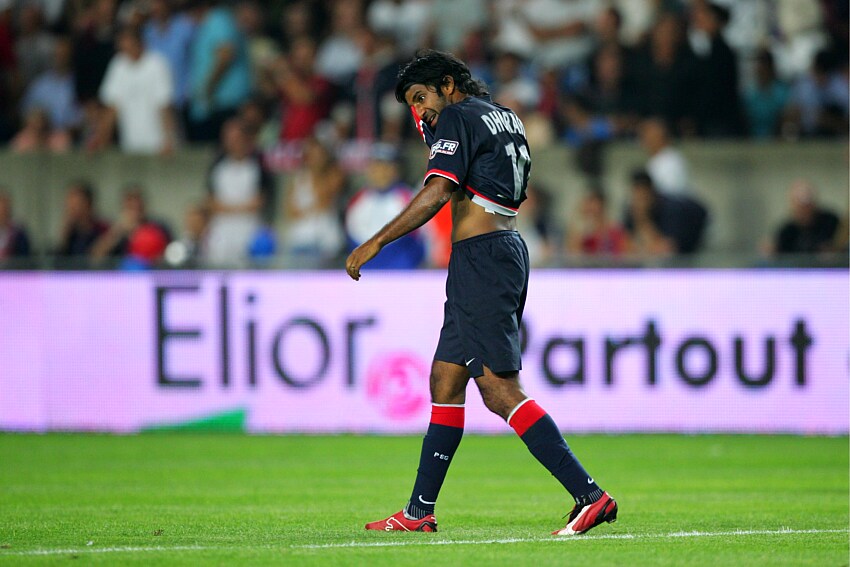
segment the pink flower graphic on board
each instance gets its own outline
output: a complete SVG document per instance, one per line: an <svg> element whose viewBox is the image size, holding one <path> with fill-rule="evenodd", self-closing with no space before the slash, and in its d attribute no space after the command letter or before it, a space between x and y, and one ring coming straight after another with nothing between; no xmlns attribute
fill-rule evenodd
<svg viewBox="0 0 850 567"><path fill-rule="evenodd" d="M368 366L366 374L366 395L370 402L377 406L382 414L392 419L399 420L411 418L429 404L429 367L417 355L407 352L396 352L375 357Z"/></svg>

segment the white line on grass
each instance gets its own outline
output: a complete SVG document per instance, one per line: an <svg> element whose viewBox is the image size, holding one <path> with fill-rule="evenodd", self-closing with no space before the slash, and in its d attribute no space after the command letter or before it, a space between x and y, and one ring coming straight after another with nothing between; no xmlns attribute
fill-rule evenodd
<svg viewBox="0 0 850 567"><path fill-rule="evenodd" d="M190 551L220 549L228 549L223 547L197 546L174 546L168 547L146 546L121 546L117 547L106 547L102 548L94 547L77 548L73 549L40 549L16 551L0 551L0 557L9 556L14 556L69 555L96 553L144 552L173 551Z"/></svg>
<svg viewBox="0 0 850 567"><path fill-rule="evenodd" d="M315 549L354 548L439 545L474 545L528 543L573 542L592 540L632 540L684 538L726 537L757 535L787 535L848 533L848 529L827 529L823 530L815 529L799 530L788 528L784 528L776 530L744 530L709 532L692 531L688 532L675 532L663 534L608 534L567 537L527 538L514 538L479 540L394 541L384 542L357 542L303 545L290 546L295 549Z"/></svg>
<svg viewBox="0 0 850 567"><path fill-rule="evenodd" d="M575 542L593 540L635 540L658 539L750 536L755 535L796 535L848 533L848 529L809 529L803 530L787 528L773 530L743 530L708 532L695 531L658 534L605 534L570 537L526 538L511 538L480 540L416 540L373 542L356 542L283 546L281 548L300 549L370 548L389 547L441 545L480 545L526 543L546 543ZM219 546L186 545L182 546L125 546L100 548L91 546L73 549L37 549L16 551L0 550L0 558L7 556L32 556L73 555L97 553L136 553L182 551L206 551L243 549L236 546ZM278 546L270 545L260 547L272 549Z"/></svg>

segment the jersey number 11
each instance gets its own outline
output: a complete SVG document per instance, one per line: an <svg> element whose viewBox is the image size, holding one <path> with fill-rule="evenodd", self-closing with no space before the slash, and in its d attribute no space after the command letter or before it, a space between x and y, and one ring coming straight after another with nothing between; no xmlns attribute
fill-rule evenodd
<svg viewBox="0 0 850 567"><path fill-rule="evenodd" d="M507 154L511 160L513 168L514 178L514 201L518 201L522 192L524 181L526 166L530 161L530 155L527 146L523 145L518 146L512 142L505 145L505 149Z"/></svg>

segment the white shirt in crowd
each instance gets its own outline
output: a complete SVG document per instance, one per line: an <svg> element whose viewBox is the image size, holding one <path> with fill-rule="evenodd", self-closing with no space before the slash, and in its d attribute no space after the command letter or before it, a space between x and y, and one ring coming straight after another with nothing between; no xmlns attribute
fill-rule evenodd
<svg viewBox="0 0 850 567"><path fill-rule="evenodd" d="M336 210L332 208L323 210L317 207L318 199L311 175L307 172L300 172L295 174L292 187L292 205L302 211L308 211L298 218L288 222L286 229L286 246L290 254L311 256L316 259L322 259L331 258L341 250L345 242L343 229Z"/></svg>
<svg viewBox="0 0 850 567"><path fill-rule="evenodd" d="M424 0L403 0L399 2L392 0L376 0L370 4L367 13L367 19L370 27L378 32L394 36L403 53L412 55L424 42L424 36L430 23L431 2Z"/></svg>
<svg viewBox="0 0 850 567"><path fill-rule="evenodd" d="M159 54L151 51L145 51L138 60L134 61L124 54L119 53L110 61L99 94L101 101L105 104L114 108L117 114L117 124L119 131L119 144L123 151L133 153L158 153L166 142L166 131L162 110L167 107L172 99L173 89L170 67L166 59Z"/></svg>
<svg viewBox="0 0 850 567"><path fill-rule="evenodd" d="M248 257L250 244L261 226L260 214L255 212L220 212L213 216L210 223L208 242L208 259L211 264L218 266L242 266ZM210 172L209 187L212 196L224 205L231 206L241 206L249 204L262 193L262 170L255 156L240 160L223 157L214 164Z"/></svg>
<svg viewBox="0 0 850 567"><path fill-rule="evenodd" d="M647 171L657 189L664 193L676 195L688 194L690 184L688 166L686 160L679 150L671 146L667 146L648 159L646 167Z"/></svg>
<svg viewBox="0 0 850 567"><path fill-rule="evenodd" d="M530 57L535 64L543 68L566 67L579 63L590 54L593 48L592 35L586 31L580 34L537 41L531 29L554 30L575 23L583 23L590 29L600 10L600 5L594 0L501 0L494 5L500 27L494 42L501 48Z"/></svg>

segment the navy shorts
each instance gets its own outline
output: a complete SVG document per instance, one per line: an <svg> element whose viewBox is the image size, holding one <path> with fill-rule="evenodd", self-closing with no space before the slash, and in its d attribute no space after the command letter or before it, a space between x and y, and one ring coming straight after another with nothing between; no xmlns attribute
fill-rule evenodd
<svg viewBox="0 0 850 567"><path fill-rule="evenodd" d="M519 331L527 294L529 271L529 259L526 244L517 231L498 231L465 239L453 244L448 271L444 312L444 321L434 359L467 367L472 378L484 375L484 365L495 373L519 371L521 367L521 348Z"/></svg>

